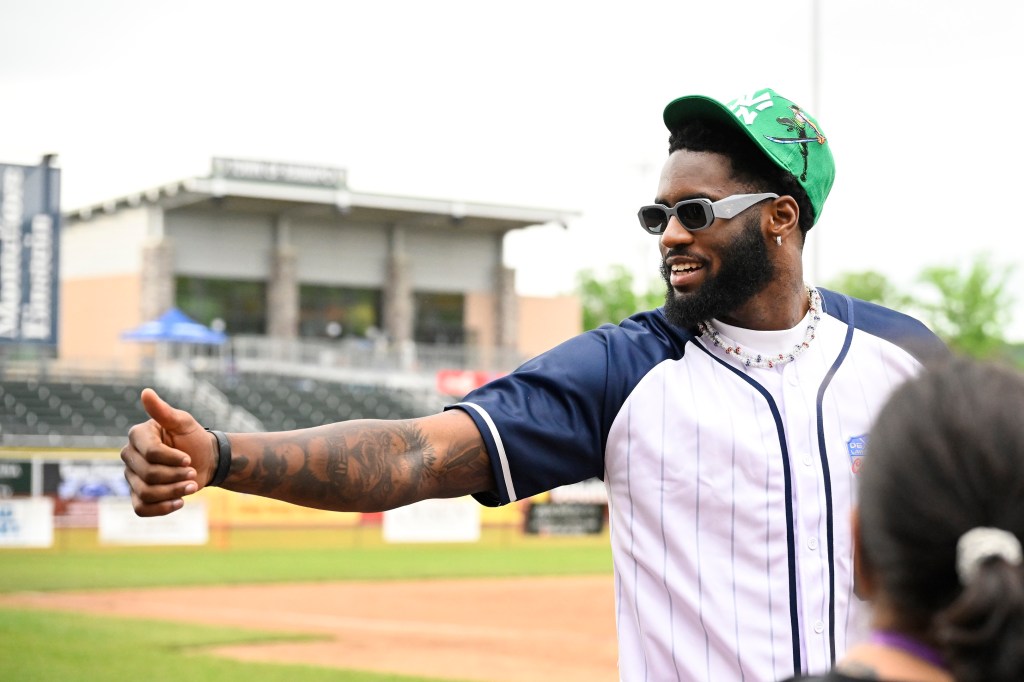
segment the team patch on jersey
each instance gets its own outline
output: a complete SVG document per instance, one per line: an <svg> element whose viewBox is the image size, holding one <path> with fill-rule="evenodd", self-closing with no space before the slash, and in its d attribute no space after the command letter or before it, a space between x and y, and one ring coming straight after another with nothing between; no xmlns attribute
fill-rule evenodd
<svg viewBox="0 0 1024 682"><path fill-rule="evenodd" d="M847 440L847 447L851 462L851 469L854 474L859 473L862 464L862 460L865 453L867 441L867 434L855 436Z"/></svg>

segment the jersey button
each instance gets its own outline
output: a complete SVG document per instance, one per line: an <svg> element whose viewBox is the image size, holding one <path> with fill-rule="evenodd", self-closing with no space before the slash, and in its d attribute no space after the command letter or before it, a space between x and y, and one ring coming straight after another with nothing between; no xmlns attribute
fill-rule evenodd
<svg viewBox="0 0 1024 682"><path fill-rule="evenodd" d="M813 628L816 633L821 634L824 630L824 623L820 620L815 622Z"/></svg>
<svg viewBox="0 0 1024 682"><path fill-rule="evenodd" d="M807 546L808 544L809 549L814 550L818 549L818 542L816 538L813 537L808 540Z"/></svg>

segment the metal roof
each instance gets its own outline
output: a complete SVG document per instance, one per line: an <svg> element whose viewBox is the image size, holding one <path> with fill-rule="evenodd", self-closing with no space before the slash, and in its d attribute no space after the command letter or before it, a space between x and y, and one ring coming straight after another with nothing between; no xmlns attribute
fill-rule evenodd
<svg viewBox="0 0 1024 682"><path fill-rule="evenodd" d="M220 177L203 177L187 179L65 212L65 222L89 221L92 217L146 204L159 206L168 211L186 208L202 208L306 217L345 216L353 220L419 226L458 226L474 230L502 232L537 225L554 223L566 227L569 220L579 216L577 211L357 192L345 187L311 186Z"/></svg>

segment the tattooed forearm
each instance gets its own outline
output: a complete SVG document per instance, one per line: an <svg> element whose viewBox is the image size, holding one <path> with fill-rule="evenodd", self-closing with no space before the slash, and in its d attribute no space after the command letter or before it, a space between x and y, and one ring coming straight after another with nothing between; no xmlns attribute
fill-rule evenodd
<svg viewBox="0 0 1024 682"><path fill-rule="evenodd" d="M441 416L419 420L395 421L361 420L287 433L254 435L236 434L236 450L245 452L234 457L226 488L284 500L306 506L337 510L368 511L392 508L430 497L451 497L492 489L494 481L486 451L476 428L457 417Z"/></svg>
<svg viewBox="0 0 1024 682"><path fill-rule="evenodd" d="M259 494L266 495L272 491L271 482L283 478L287 472L287 462L284 456L267 448L264 452L263 456L255 461L255 470L253 476L254 481L259 481Z"/></svg>
<svg viewBox="0 0 1024 682"><path fill-rule="evenodd" d="M442 465L434 469L429 470L432 475L440 477L452 477L456 479L466 477L472 478L475 474L479 473L477 469L481 463L481 453L485 450L482 443L475 444L462 444L458 451L452 452Z"/></svg>

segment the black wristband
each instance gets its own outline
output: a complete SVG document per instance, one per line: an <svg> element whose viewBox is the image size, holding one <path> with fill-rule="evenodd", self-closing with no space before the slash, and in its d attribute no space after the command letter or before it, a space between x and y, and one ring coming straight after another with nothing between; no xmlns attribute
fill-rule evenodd
<svg viewBox="0 0 1024 682"><path fill-rule="evenodd" d="M232 454L229 440L224 432L207 428L206 430L215 436L218 447L218 458L215 471L207 486L220 486L227 477L230 469Z"/></svg>

